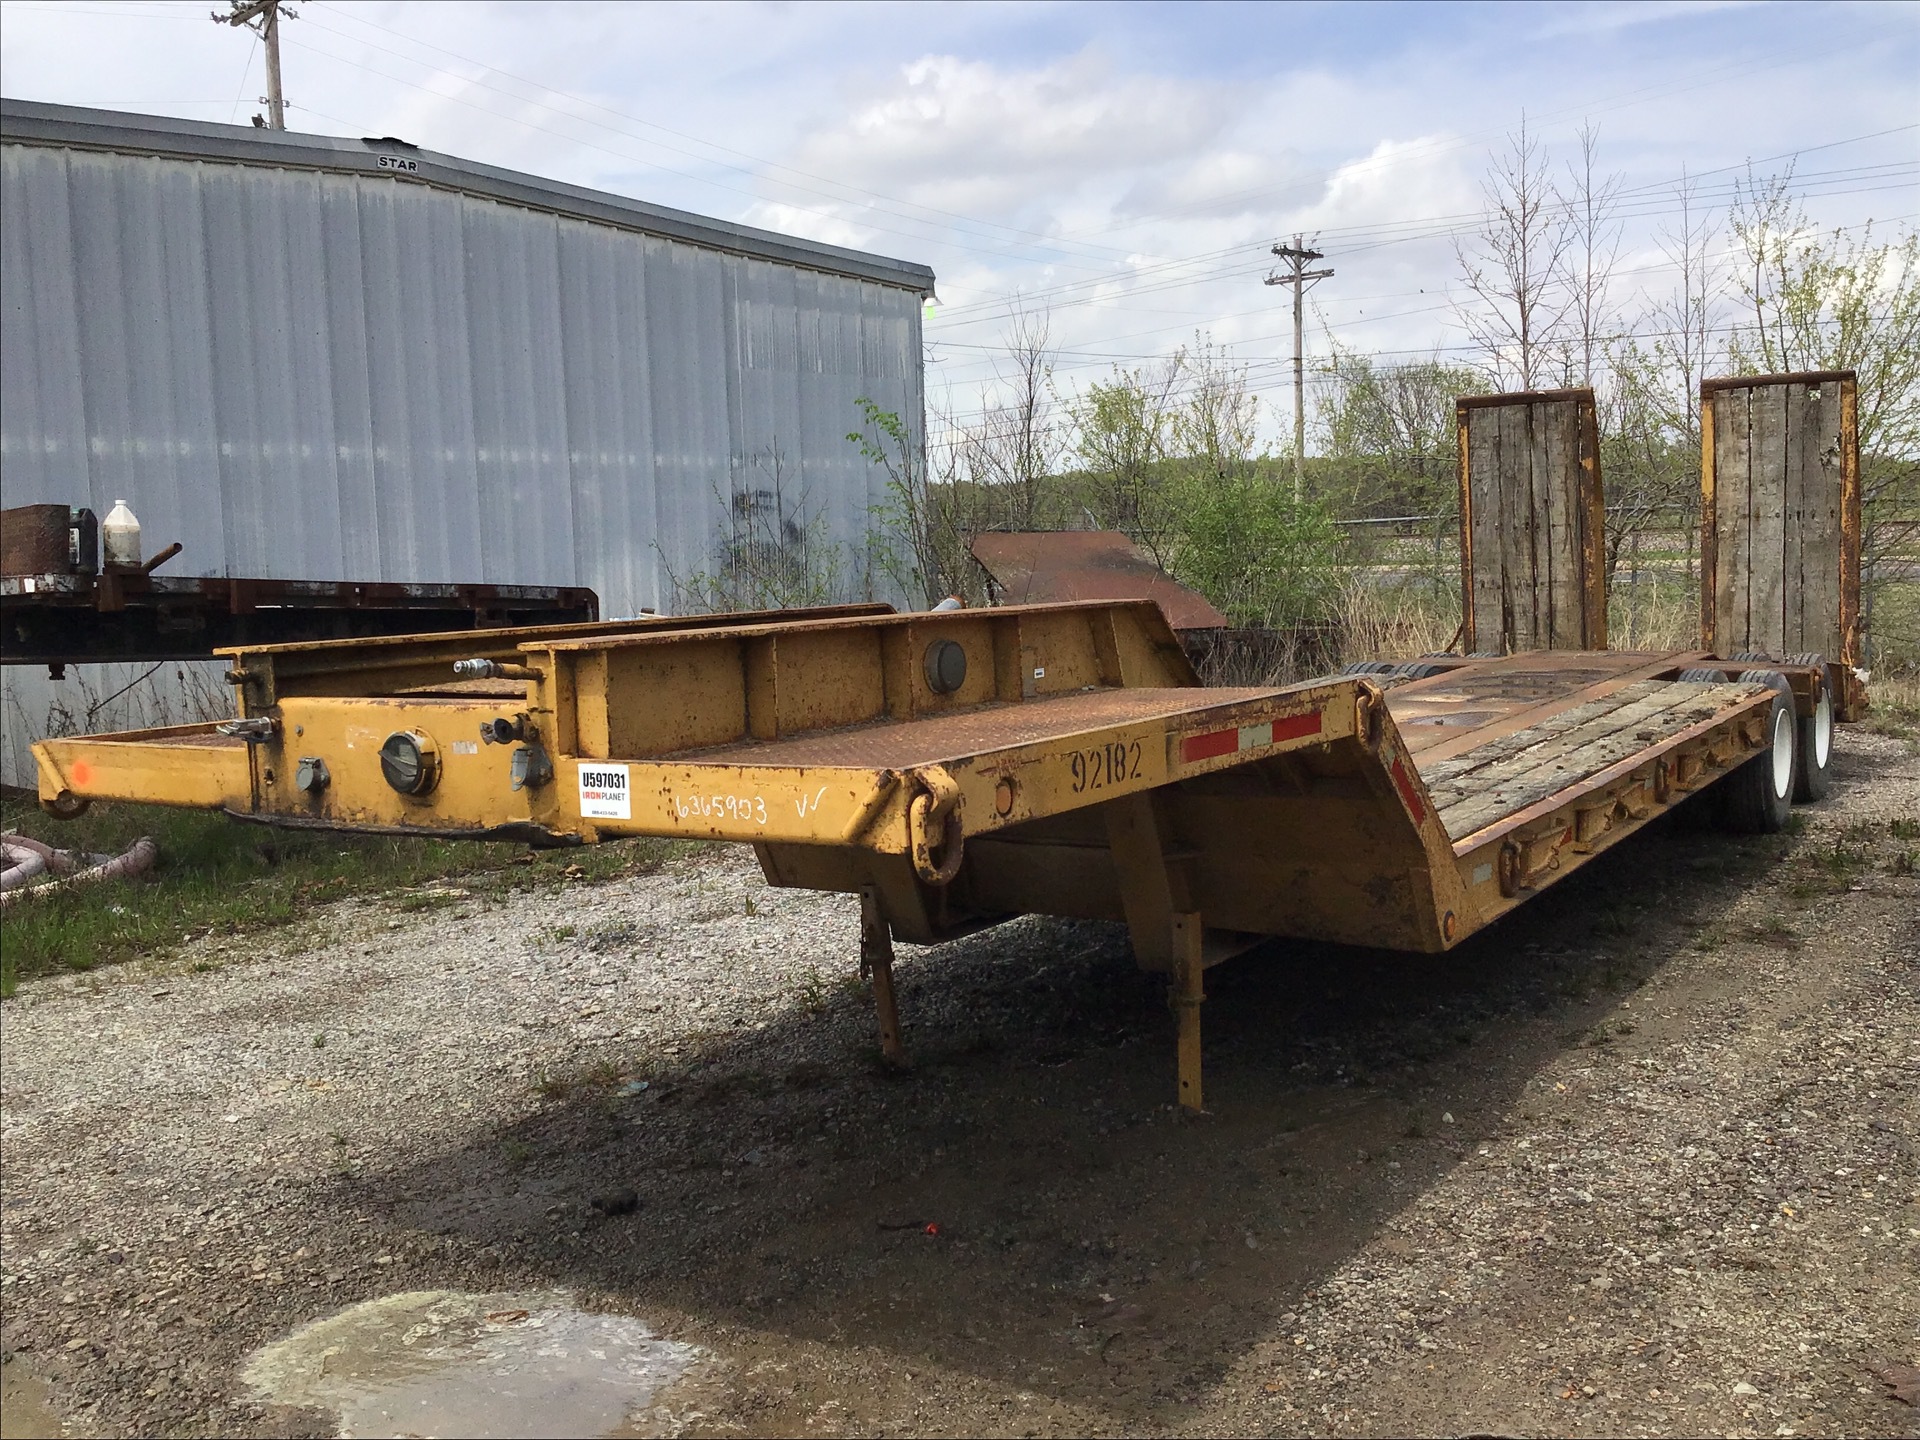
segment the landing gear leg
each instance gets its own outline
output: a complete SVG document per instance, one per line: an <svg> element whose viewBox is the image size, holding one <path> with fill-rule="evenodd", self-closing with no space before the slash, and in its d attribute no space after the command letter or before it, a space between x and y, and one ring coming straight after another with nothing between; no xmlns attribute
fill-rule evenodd
<svg viewBox="0 0 1920 1440"><path fill-rule="evenodd" d="M890 929L880 905L876 886L861 887L861 976L871 982L876 1010L883 1059L891 1066L904 1068L907 1062L901 1035L892 974L893 950Z"/></svg>
<svg viewBox="0 0 1920 1440"><path fill-rule="evenodd" d="M1201 1007L1204 1000L1203 926L1199 913L1176 913L1172 918L1173 985L1171 999L1178 1021L1178 1093L1180 1106L1195 1113L1203 1113Z"/></svg>

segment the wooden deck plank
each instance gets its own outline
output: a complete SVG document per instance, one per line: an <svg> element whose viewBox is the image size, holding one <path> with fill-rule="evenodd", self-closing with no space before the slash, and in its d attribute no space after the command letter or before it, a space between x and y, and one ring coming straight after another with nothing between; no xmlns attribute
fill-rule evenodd
<svg viewBox="0 0 1920 1440"><path fill-rule="evenodd" d="M1440 818L1451 838L1458 840L1574 785L1668 736L1712 717L1730 702L1750 696L1754 687L1735 684L1707 685L1669 681L1667 697L1648 697L1657 708L1627 723L1610 716L1599 719L1560 739L1560 753L1536 764L1536 756L1525 749L1512 757L1499 773L1482 776L1484 787L1450 805L1437 805Z"/></svg>
<svg viewBox="0 0 1920 1440"><path fill-rule="evenodd" d="M1552 457L1548 447L1550 406L1535 403L1524 406L1526 426L1526 466L1528 478L1528 499L1531 528L1529 537L1530 571L1533 581L1534 647L1549 648L1555 645L1553 620L1552 473Z"/></svg>
<svg viewBox="0 0 1920 1440"><path fill-rule="evenodd" d="M1537 594L1532 575L1531 496L1524 407L1503 406L1498 409L1500 441L1498 451L1503 609L1509 648L1516 651L1538 648L1532 608Z"/></svg>
<svg viewBox="0 0 1920 1440"><path fill-rule="evenodd" d="M1466 650L1504 651L1502 565L1499 517L1502 502L1498 484L1499 410L1480 406L1467 412L1469 483L1471 490L1471 537L1473 552L1472 586L1474 625Z"/></svg>
<svg viewBox="0 0 1920 1440"><path fill-rule="evenodd" d="M1647 681L1609 698L1625 702L1605 708L1588 706L1486 748L1487 763L1438 780L1426 777L1437 808L1442 808L1484 792L1519 773L1554 762L1587 743L1595 733L1635 732L1673 706L1688 703L1689 694L1672 689L1676 682Z"/></svg>
<svg viewBox="0 0 1920 1440"><path fill-rule="evenodd" d="M1746 559L1749 613L1746 648L1777 655L1784 651L1783 556L1783 502L1786 479L1786 395L1784 386L1774 385L1752 389L1749 482L1750 547Z"/></svg>
<svg viewBox="0 0 1920 1440"><path fill-rule="evenodd" d="M1390 711L1399 722L1444 696L1448 704L1484 704L1505 713L1473 730L1408 741L1408 748L1422 768L1476 748L1492 740L1544 722L1548 717L1674 668L1698 652L1588 652L1573 656L1527 654L1488 663L1463 680L1449 677L1418 682L1390 698ZM1502 682L1529 682L1506 704L1495 700Z"/></svg>
<svg viewBox="0 0 1920 1440"><path fill-rule="evenodd" d="M1445 806L1454 800L1487 788L1517 757L1532 765L1562 754L1580 741L1571 738L1595 726L1627 726L1660 709L1659 698L1668 689L1666 680L1645 680L1562 713L1462 755L1431 770L1421 765L1421 775L1436 806Z"/></svg>
<svg viewBox="0 0 1920 1440"><path fill-rule="evenodd" d="M1454 757L1427 764L1415 753L1416 764L1431 793L1457 788L1470 783L1473 775L1544 738L1568 732L1592 720L1613 714L1642 698L1642 686L1648 682L1641 682L1560 712L1522 730L1491 740Z"/></svg>
<svg viewBox="0 0 1920 1440"><path fill-rule="evenodd" d="M1831 382L1820 388L1819 399L1807 396L1801 435L1803 500L1800 551L1801 627L1792 650L1818 652L1830 660L1838 660L1842 650L1840 623L1842 466L1841 461L1841 385Z"/></svg>
<svg viewBox="0 0 1920 1440"><path fill-rule="evenodd" d="M1726 654L1747 647L1748 616L1747 597L1747 557L1749 553L1748 490L1749 391L1745 389L1722 390L1713 395L1715 484L1714 497L1717 544L1714 642L1719 653Z"/></svg>
<svg viewBox="0 0 1920 1440"><path fill-rule="evenodd" d="M1574 508L1578 493L1579 405L1571 400L1539 405L1536 423L1540 436L1536 449L1536 482L1543 494L1545 517L1547 644L1553 647L1579 648L1583 645L1578 527Z"/></svg>
<svg viewBox="0 0 1920 1440"><path fill-rule="evenodd" d="M1817 451L1809 455L1805 443L1806 430L1818 420L1818 401L1814 401L1809 414L1808 386L1798 383L1784 386L1783 482L1781 487L1782 525L1781 605L1783 617L1779 655L1803 651L1805 593L1802 551L1807 519L1805 511L1809 497L1818 487L1807 484L1806 467L1810 461L1817 466Z"/></svg>

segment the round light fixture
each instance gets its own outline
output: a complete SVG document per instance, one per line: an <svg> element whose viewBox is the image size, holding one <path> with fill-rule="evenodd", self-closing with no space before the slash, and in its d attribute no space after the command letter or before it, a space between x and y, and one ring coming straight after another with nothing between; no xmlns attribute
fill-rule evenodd
<svg viewBox="0 0 1920 1440"><path fill-rule="evenodd" d="M438 779L438 761L437 748L430 737L420 731L399 731L390 735L381 747L380 760L384 777L392 789L404 795L419 796L431 791Z"/></svg>
<svg viewBox="0 0 1920 1440"><path fill-rule="evenodd" d="M924 654L923 667L927 685L935 694L946 695L958 691L964 683L967 672L967 656L964 647L952 639L939 639L930 644Z"/></svg>

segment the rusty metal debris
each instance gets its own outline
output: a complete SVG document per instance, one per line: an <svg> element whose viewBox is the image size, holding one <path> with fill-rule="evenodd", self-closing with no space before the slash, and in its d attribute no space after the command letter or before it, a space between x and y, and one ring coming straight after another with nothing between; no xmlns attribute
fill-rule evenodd
<svg viewBox="0 0 1920 1440"><path fill-rule="evenodd" d="M1215 630L1228 626L1228 619L1201 595L1175 580L1146 556L1123 533L1112 531L1060 531L1052 532L991 532L975 536L971 551L992 579L996 598L1008 604L1144 599L1158 602L1174 631Z"/></svg>

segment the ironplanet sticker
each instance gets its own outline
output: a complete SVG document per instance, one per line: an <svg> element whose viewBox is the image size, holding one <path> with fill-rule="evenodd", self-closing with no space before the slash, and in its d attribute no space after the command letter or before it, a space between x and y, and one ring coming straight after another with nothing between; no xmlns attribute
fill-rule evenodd
<svg viewBox="0 0 1920 1440"><path fill-rule="evenodd" d="M624 765L582 765L578 769L580 812L583 818L632 819L629 767Z"/></svg>

